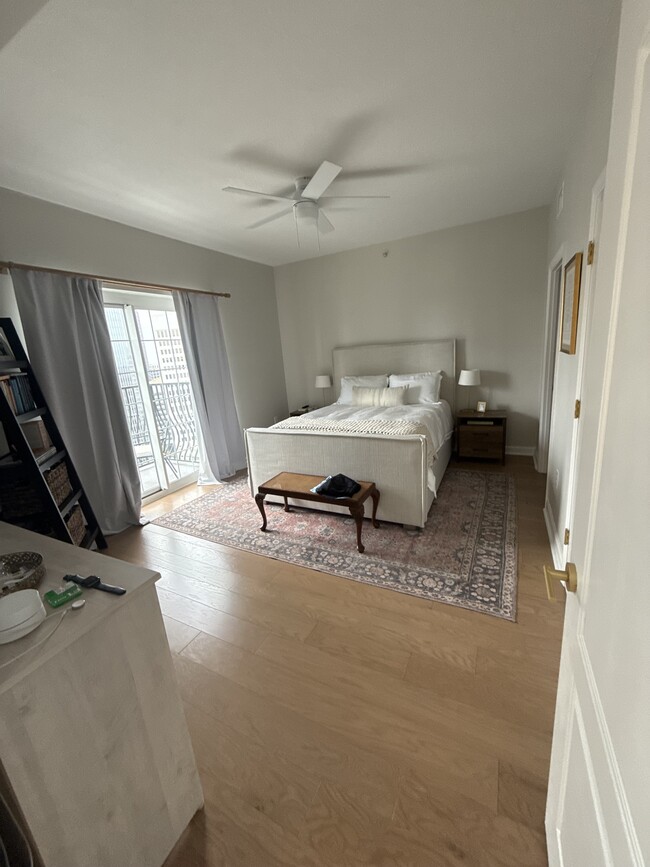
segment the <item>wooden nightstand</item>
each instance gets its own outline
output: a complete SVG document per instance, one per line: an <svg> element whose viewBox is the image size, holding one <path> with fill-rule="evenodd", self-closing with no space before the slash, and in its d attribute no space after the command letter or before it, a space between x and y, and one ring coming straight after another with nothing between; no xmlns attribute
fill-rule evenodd
<svg viewBox="0 0 650 867"><path fill-rule="evenodd" d="M480 413L473 410L464 410L457 413L456 437L457 451L458 458L477 459L495 459L505 463L507 413L497 410Z"/></svg>

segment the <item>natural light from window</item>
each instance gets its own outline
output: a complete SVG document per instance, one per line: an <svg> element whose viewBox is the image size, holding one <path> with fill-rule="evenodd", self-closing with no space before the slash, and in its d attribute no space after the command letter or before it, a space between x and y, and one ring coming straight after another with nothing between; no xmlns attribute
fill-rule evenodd
<svg viewBox="0 0 650 867"><path fill-rule="evenodd" d="M122 396L141 481L143 498L196 480L199 464L197 428L187 367L175 311L171 309L154 309L169 299L153 301L143 293L137 305L106 303L105 310ZM105 292L111 300L117 293Z"/></svg>

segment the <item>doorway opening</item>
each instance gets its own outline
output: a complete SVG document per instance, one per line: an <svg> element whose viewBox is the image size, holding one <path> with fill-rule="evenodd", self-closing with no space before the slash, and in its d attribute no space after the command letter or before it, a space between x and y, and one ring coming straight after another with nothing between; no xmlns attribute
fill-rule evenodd
<svg viewBox="0 0 650 867"><path fill-rule="evenodd" d="M104 289L104 306L122 397L141 482L143 499L170 492L197 481L199 467L199 448L198 429L186 361L172 299L142 292Z"/></svg>

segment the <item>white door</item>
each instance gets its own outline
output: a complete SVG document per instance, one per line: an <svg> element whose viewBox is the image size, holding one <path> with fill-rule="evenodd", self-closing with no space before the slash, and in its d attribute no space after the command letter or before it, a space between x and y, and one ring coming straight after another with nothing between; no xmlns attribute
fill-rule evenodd
<svg viewBox="0 0 650 867"><path fill-rule="evenodd" d="M570 531L572 527L575 508L579 435L581 420L576 410L581 401L585 372L586 360L585 343L591 327L592 307L592 298L597 282L600 253L600 238L605 181L604 171L593 188L589 236L594 246L591 265L587 254L583 267L583 281L585 292L581 292L578 337L579 351L577 361L577 376L575 386L576 401L573 408L574 416L566 490L565 517L562 525ZM570 551L569 540L565 535L563 542L566 548L557 556L558 545L553 550L556 563L563 563L566 558L563 553Z"/></svg>
<svg viewBox="0 0 650 867"><path fill-rule="evenodd" d="M578 592L568 594L546 818L550 867L625 867L650 863L650 495L649 491L650 407L648 384L650 362L650 0L623 0L597 284L594 288L592 319L587 340L573 531L569 558L577 565Z"/></svg>

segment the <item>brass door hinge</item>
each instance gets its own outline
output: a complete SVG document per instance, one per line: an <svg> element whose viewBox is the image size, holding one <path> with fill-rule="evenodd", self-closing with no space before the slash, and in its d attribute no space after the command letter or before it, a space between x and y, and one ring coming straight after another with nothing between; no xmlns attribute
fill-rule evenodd
<svg viewBox="0 0 650 867"><path fill-rule="evenodd" d="M593 240L588 243L587 264L589 265L593 264L595 247L595 243Z"/></svg>
<svg viewBox="0 0 650 867"><path fill-rule="evenodd" d="M564 533L564 545L568 545L569 544L570 534L570 530L567 528L565 528Z"/></svg>
<svg viewBox="0 0 650 867"><path fill-rule="evenodd" d="M580 418L581 408L581 401L577 398L575 402L574 413L574 418L576 419Z"/></svg>

